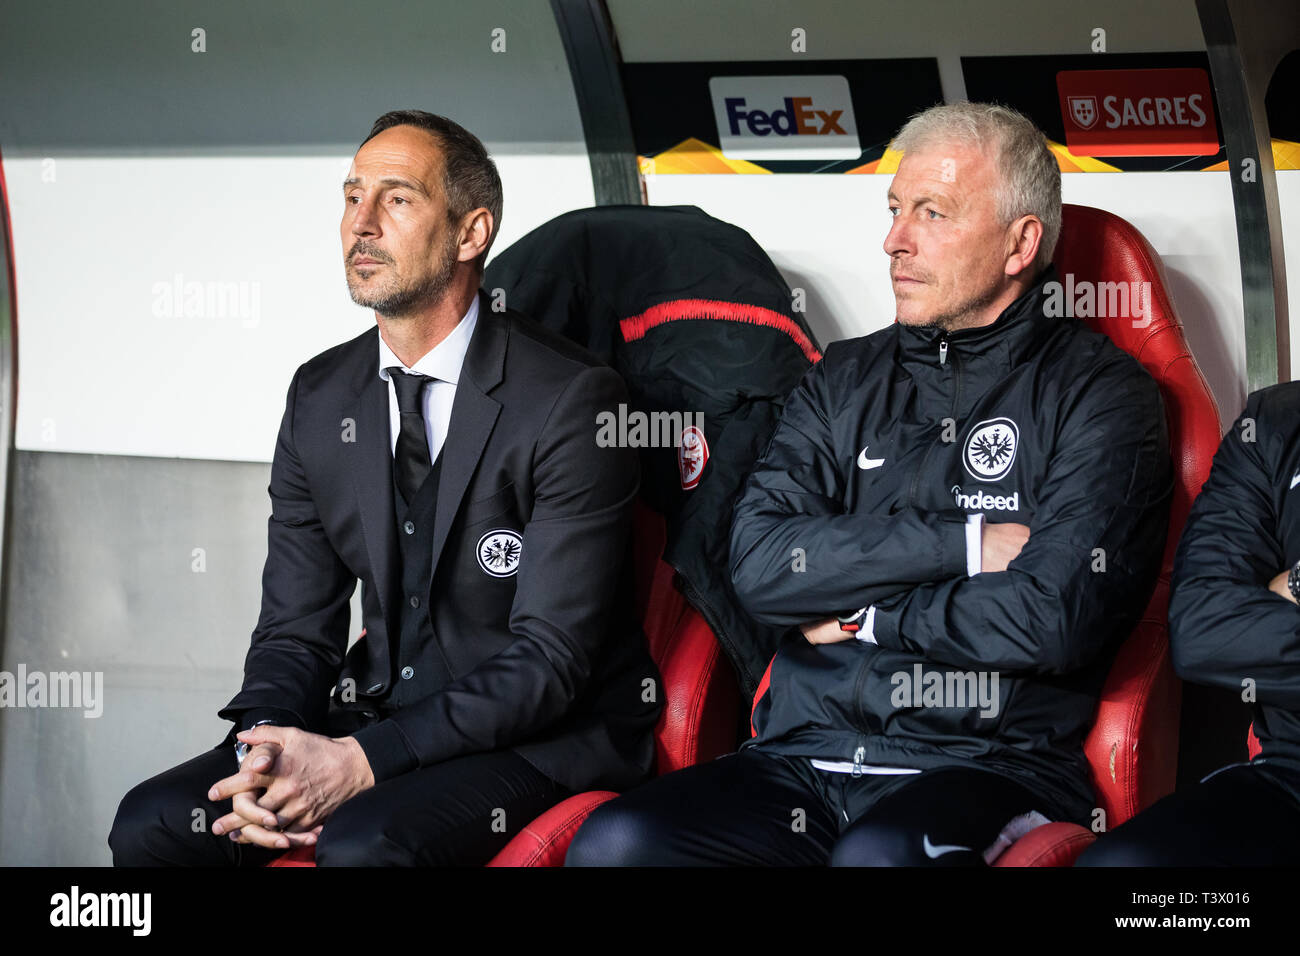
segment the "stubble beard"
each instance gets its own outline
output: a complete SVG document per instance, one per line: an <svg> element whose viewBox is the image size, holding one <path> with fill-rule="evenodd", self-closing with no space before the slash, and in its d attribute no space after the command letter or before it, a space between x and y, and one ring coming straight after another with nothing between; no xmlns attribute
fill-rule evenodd
<svg viewBox="0 0 1300 956"><path fill-rule="evenodd" d="M981 312L1000 295L1000 291L995 284L983 289L979 290L939 314L918 323L904 323L915 329L931 329L949 333L974 325Z"/></svg>
<svg viewBox="0 0 1300 956"><path fill-rule="evenodd" d="M350 296L355 303L363 307L372 309L380 316L386 319L400 319L422 310L429 305L438 301L445 295L451 284L458 263L455 242L450 242L442 249L442 255L435 270L413 283L395 288L368 290L352 282L348 283Z"/></svg>

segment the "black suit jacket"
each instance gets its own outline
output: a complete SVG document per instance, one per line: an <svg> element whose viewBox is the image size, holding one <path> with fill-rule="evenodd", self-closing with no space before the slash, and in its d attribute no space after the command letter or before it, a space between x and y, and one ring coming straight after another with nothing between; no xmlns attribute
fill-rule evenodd
<svg viewBox="0 0 1300 956"><path fill-rule="evenodd" d="M632 787L651 772L660 682L636 619L626 552L638 477L635 450L597 447L597 414L628 400L621 378L591 354L515 312L496 313L480 292L480 313L458 384L442 459L433 544L432 624L451 677L426 697L355 732L378 780L460 756L510 747L554 780L574 789ZM340 708L375 714L396 677L389 644L400 632L401 569L396 534L387 383L378 376L378 326L302 364L290 385L268 488L272 501L261 613L246 660L243 688L219 714L238 723L244 714L277 711L299 726L324 732ZM523 541L517 572L506 577L486 573L477 552L484 533L503 529L516 531ZM345 657L350 598L360 578L366 634Z"/></svg>

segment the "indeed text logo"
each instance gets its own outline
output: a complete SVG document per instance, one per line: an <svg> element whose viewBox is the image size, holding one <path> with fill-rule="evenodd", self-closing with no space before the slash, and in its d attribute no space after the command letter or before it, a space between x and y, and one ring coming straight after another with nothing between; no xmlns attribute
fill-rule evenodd
<svg viewBox="0 0 1300 956"><path fill-rule="evenodd" d="M728 158L747 159L857 159L861 153L848 84L842 76L769 76L765 77L713 77L709 84L721 149Z"/></svg>
<svg viewBox="0 0 1300 956"><path fill-rule="evenodd" d="M951 489L956 506L963 509L973 511L1005 510L1018 511L1020 507L1019 494L1017 490L1010 495L995 495L979 490L972 493L964 493L959 485L954 485Z"/></svg>

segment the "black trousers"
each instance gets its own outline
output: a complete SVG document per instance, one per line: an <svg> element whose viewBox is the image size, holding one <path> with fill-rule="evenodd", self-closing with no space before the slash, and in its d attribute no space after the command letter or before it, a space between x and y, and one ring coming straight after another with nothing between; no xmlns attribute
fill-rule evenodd
<svg viewBox="0 0 1300 956"><path fill-rule="evenodd" d="M571 794L512 751L497 751L454 759L384 781L345 802L326 821L316 843L315 858L320 866L480 865L487 862L534 818ZM213 783L238 771L232 745L224 744L135 786L121 801L108 841L115 866L262 866L287 851L237 843L211 833L211 824L231 810L231 800L213 803L206 796Z"/></svg>
<svg viewBox="0 0 1300 956"><path fill-rule="evenodd" d="M686 865L861 865L984 866L983 855L1013 818L1033 811L1050 812L1034 794L1014 780L993 772L964 768L933 769L910 775L860 775L822 771L808 761L749 749L660 777L600 807L586 821L569 848L565 865L681 866Z"/></svg>
<svg viewBox="0 0 1300 956"><path fill-rule="evenodd" d="M1102 837L1080 857L1075 866L1295 866L1300 854L1300 770L1257 760L1247 764L1230 765L1211 774L1196 785L1170 795Z"/></svg>

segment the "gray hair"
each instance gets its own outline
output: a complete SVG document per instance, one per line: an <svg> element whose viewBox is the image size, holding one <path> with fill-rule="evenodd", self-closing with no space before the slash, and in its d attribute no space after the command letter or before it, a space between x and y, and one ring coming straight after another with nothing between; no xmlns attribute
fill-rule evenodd
<svg viewBox="0 0 1300 956"><path fill-rule="evenodd" d="M903 152L919 150L937 143L958 143L976 148L987 154L992 147L995 168L999 171L999 184L995 198L997 214L1006 225L1024 215L1034 215L1043 223L1043 232L1035 265L1039 270L1051 261L1061 229L1061 183L1058 162L1046 145L1045 136L1028 118L1010 107L987 103L960 102L935 106L912 116L893 140L892 148Z"/></svg>

